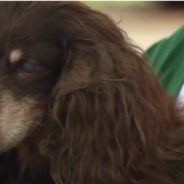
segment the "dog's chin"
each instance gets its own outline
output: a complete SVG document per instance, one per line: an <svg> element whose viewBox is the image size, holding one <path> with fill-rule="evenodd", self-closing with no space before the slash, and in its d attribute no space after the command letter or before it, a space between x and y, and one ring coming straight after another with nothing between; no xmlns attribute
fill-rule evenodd
<svg viewBox="0 0 184 184"><path fill-rule="evenodd" d="M16 135L10 134L6 134L6 135L1 133L0 138L0 154L4 152L7 152L16 147L24 138L23 136L19 136L19 139L17 139Z"/></svg>
<svg viewBox="0 0 184 184"><path fill-rule="evenodd" d="M8 151L13 148L15 147L34 131L39 125L42 119L44 113L44 109L41 103L29 97L24 97L20 99L22 100L16 100L14 96L11 92L6 91L3 92L1 92L0 97L0 107L1 105L0 114L0 153Z"/></svg>
<svg viewBox="0 0 184 184"><path fill-rule="evenodd" d="M30 132L31 131L29 127L24 127L26 126L22 123L19 124L19 126L16 126L16 123L15 126L8 126L8 124L0 122L0 153L9 151L14 148L18 146L19 144L20 143L27 137Z"/></svg>
<svg viewBox="0 0 184 184"><path fill-rule="evenodd" d="M0 154L4 152L7 152L14 148L15 148L28 137L35 131L36 127L38 127L39 123L33 122L35 123L29 123L36 125L33 127L25 127L25 125L23 123L19 124L19 127L13 127L4 126L1 130L1 125L5 124L0 122ZM2 130L4 131L1 131Z"/></svg>

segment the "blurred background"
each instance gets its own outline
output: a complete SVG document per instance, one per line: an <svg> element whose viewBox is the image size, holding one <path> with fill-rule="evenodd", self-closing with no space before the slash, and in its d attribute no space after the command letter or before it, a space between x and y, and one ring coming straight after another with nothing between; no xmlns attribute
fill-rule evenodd
<svg viewBox="0 0 184 184"><path fill-rule="evenodd" d="M145 50L154 43L161 39L169 36L173 33L184 24L184 2L164 1L161 2L157 1L98 1L83 1L84 3L93 8L100 10L105 13L112 17L124 31L126 31L130 39L133 40L133 43Z"/></svg>

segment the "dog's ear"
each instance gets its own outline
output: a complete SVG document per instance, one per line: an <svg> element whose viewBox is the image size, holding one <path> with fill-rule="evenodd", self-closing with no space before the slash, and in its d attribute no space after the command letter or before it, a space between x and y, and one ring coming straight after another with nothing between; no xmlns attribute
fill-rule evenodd
<svg viewBox="0 0 184 184"><path fill-rule="evenodd" d="M127 49L123 49L123 46L115 45L109 42L103 45L91 48L85 45L79 45L73 50L69 51L68 58L61 77L55 88L54 93L53 115L60 128L57 139L60 143L59 146L52 155L53 161L52 171L54 179L59 183L63 180L70 178L73 183L78 183L82 184L92 180L92 183L116 183L127 182L128 178L136 181L143 178L137 177L145 172L139 168L137 161L143 166L146 159L150 159L145 155L152 151L157 151L153 144L158 144L160 134L166 131L166 122L170 123L169 118L167 102L167 97L164 91L158 83L153 73L146 63L135 51ZM104 47L109 48L108 53ZM126 177L127 173L131 174Z"/></svg>
<svg viewBox="0 0 184 184"><path fill-rule="evenodd" d="M52 132L56 146L51 151L52 165L51 169L54 180L57 184L62 183L82 184L87 183L94 184L111 183L115 184L146 181L147 177L159 178L161 172L163 177L168 178L165 172L157 167L159 161L156 157L160 147L164 147L164 143L161 139L171 127L170 116L168 106L168 97L163 89L159 84L151 69L139 53L128 43L118 27L105 15L90 10L86 10L86 16L83 15L83 19L78 20L76 16L71 20L70 24L72 28L68 33L70 40L66 62L60 79L56 85L53 94L52 114L51 121L56 130ZM151 170L146 170L149 165ZM80 24L73 21L77 20Z"/></svg>

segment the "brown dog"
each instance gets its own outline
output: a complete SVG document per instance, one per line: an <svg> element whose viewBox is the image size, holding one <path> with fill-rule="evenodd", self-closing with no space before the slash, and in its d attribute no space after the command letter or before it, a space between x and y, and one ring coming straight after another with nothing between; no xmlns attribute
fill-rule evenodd
<svg viewBox="0 0 184 184"><path fill-rule="evenodd" d="M112 20L102 13L91 9L80 2L0 2L0 87L0 150L2 154L0 162L0 183L5 184L24 184L28 183L35 184L135 184L179 184L184 182L184 121L180 121L171 98L159 84L151 69L136 48L130 44L124 32L118 28Z"/></svg>

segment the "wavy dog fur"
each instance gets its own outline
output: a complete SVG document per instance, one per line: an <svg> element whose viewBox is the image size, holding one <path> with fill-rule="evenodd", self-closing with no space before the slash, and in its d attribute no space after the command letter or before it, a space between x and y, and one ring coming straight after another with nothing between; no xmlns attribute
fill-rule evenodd
<svg viewBox="0 0 184 184"><path fill-rule="evenodd" d="M59 35L57 39L65 40L67 44L67 59L64 67L60 68L61 74L49 94L48 106L42 106L45 110L46 119L36 128L27 134L12 151L3 153L2 157L13 154L13 158L8 161L3 160L6 172L2 177L2 181L9 184L13 181L18 183L23 182L37 183L76 184L179 184L184 181L184 123L179 116L179 112L175 109L173 100L160 85L156 77L146 61L133 45L129 44L126 34L106 15L98 11L94 10L79 2L29 2L24 8L20 8L18 12L26 12L26 7L35 17L40 16L51 21L52 25L58 27ZM11 1L6 7L12 6L11 12L16 12L19 7L23 6L22 2L15 2L14 6ZM8 167L14 164L12 170ZM8 8L3 10L8 11Z"/></svg>

